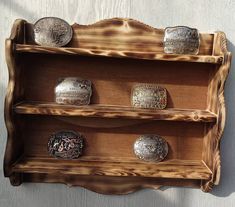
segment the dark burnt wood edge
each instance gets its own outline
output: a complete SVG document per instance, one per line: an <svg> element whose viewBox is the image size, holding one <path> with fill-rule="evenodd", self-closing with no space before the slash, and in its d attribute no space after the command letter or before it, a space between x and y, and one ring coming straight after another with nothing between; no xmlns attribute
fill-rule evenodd
<svg viewBox="0 0 235 207"><path fill-rule="evenodd" d="M227 41L226 36L224 32L218 31L217 33L216 31L217 38L215 42L214 40L214 52L213 50L214 55L223 55L224 58L223 63L219 68L219 72L217 75L217 95L216 93L217 101L217 106L215 110L217 111L217 121L212 130L216 131L212 134L213 147L213 151L211 155L213 160L212 161L212 169L211 167L212 174L211 178L207 181L202 181L201 186L201 190L205 192L207 192L211 191L214 186L219 184L221 173L221 166L220 145L221 137L222 137L225 126L226 116L226 110L224 92L225 82L226 82L230 67L231 63L232 56L231 52L228 51L227 46Z"/></svg>
<svg viewBox="0 0 235 207"><path fill-rule="evenodd" d="M4 158L3 165L4 172L4 176L9 178L12 185L18 185L22 182L22 178L21 173L12 173L11 166L15 162L17 158L14 151L17 147L17 144L15 143L16 129L14 121L14 114L13 110L14 98L15 89L16 75L15 69L16 65L16 61L14 45L16 43L24 43L24 29L26 21L25 20L17 19L14 23L11 31L10 38L6 39L5 44L5 51L6 61L8 68L9 76L9 80L5 100L4 117L7 130L7 139Z"/></svg>

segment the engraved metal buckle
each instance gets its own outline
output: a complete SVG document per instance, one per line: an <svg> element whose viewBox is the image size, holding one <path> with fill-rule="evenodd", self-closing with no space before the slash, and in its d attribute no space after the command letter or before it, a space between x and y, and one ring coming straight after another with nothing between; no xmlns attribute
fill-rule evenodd
<svg viewBox="0 0 235 207"><path fill-rule="evenodd" d="M159 162L161 161L167 156L168 152L168 145L166 141L161 137L157 135L142 135L135 141L134 146L134 152L138 158L146 161L150 161Z"/></svg>
<svg viewBox="0 0 235 207"><path fill-rule="evenodd" d="M164 39L164 51L165 53L174 54L198 54L200 42L199 33L197 29L184 26L178 26L174 27L169 27L165 28Z"/></svg>
<svg viewBox="0 0 235 207"><path fill-rule="evenodd" d="M55 101L59 104L63 104L82 105L88 105L90 102L90 98L92 94L92 89L91 85L92 85L90 80L85 80L81 78L75 77L65 77L67 78L62 78L57 82L59 82L55 88Z"/></svg>
<svg viewBox="0 0 235 207"><path fill-rule="evenodd" d="M35 23L33 27L34 35L34 39L37 44L44 46L57 47L61 47L66 45L71 41L73 34L73 30L71 26L64 20L56 17L45 17L40 19Z"/></svg>
<svg viewBox="0 0 235 207"><path fill-rule="evenodd" d="M138 84L133 87L132 92L131 102L133 107L142 108L148 108L163 109L166 107L167 103L167 93L166 89L160 86L153 84Z"/></svg>
<svg viewBox="0 0 235 207"><path fill-rule="evenodd" d="M50 155L56 157L56 158L67 159L76 159L80 156L82 155L82 150L84 146L83 142L83 136L80 134L73 131L61 131L51 135L49 140L48 143L48 151Z"/></svg>

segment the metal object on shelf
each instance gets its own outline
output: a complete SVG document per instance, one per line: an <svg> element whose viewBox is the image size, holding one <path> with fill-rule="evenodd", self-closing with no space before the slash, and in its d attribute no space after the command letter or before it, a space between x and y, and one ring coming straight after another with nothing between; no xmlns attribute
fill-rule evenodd
<svg viewBox="0 0 235 207"><path fill-rule="evenodd" d="M57 158L66 159L76 159L82 155L82 150L84 145L84 141L82 135L73 131L61 131L54 134L52 134L48 142L48 150L49 154Z"/></svg>
<svg viewBox="0 0 235 207"><path fill-rule="evenodd" d="M43 46L57 47L61 47L67 45L71 40L73 35L73 31L71 26L65 21L59 18L53 17L46 17L39 19L34 25L34 38L36 43Z"/></svg>
<svg viewBox="0 0 235 207"><path fill-rule="evenodd" d="M92 84L90 80L85 80L81 78L77 77L67 77L63 78L60 78L58 82L59 82L55 88L55 100L58 104L62 104L81 105L88 105L90 102L90 98L92 94L92 88L91 86Z"/></svg>
<svg viewBox="0 0 235 207"><path fill-rule="evenodd" d="M167 156L168 152L168 145L166 141L161 137L157 135L142 135L135 141L134 146L134 152L138 158L147 161L159 162L161 161Z"/></svg>
<svg viewBox="0 0 235 207"><path fill-rule="evenodd" d="M133 87L132 92L131 102L133 107L142 108L149 108L162 109L166 108L167 104L167 93L166 89L160 86L153 84L138 84Z"/></svg>
<svg viewBox="0 0 235 207"><path fill-rule="evenodd" d="M174 27L168 27L165 29L164 40L164 51L165 53L176 54L198 54L200 42L199 33L197 29L184 26L178 26Z"/></svg>

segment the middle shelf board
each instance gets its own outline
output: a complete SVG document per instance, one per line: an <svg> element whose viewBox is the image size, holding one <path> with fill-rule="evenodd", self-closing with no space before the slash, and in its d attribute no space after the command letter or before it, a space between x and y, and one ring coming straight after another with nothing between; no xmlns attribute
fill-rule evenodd
<svg viewBox="0 0 235 207"><path fill-rule="evenodd" d="M203 55L192 55L184 54L186 55L178 54L169 54L152 52L126 51L111 50L93 49L85 48L57 47L45 47L36 45L16 44L14 49L18 52L22 53L55 54L76 55L93 56L114 57L118 58L122 58L143 59L150 60L171 61L194 62L205 63L218 64L222 64L223 60L223 56Z"/></svg>
<svg viewBox="0 0 235 207"><path fill-rule="evenodd" d="M66 105L62 105L54 103L34 102L22 102L15 105L14 108L15 112L19 114L29 114L46 115L69 116L97 117L110 118L140 119L159 120L178 121L201 122L216 122L217 118L217 115L207 110L189 109L183 109L169 108L162 110L146 109L134 108L125 106L111 105L103 105L95 104L84 106Z"/></svg>
<svg viewBox="0 0 235 207"><path fill-rule="evenodd" d="M209 179L211 176L211 172L207 166L200 160L170 160L158 163L123 163L107 162L97 161L85 162L77 160L62 160L51 158L47 158L25 157L16 162L13 166L13 172L28 173L46 173L50 174L57 173L67 175L65 174L74 175L95 175L118 176L141 176L145 177L168 178L195 179Z"/></svg>

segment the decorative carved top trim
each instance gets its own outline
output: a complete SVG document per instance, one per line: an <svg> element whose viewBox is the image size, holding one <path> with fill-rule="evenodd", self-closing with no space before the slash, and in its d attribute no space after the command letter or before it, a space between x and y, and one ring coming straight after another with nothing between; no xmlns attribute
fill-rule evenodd
<svg viewBox="0 0 235 207"><path fill-rule="evenodd" d="M99 21L93 24L86 25L82 25L75 23L72 26L74 33L73 37L71 41L67 46L74 48L86 49L114 51L138 51L147 52L164 53L163 49L163 45L164 29L160 29L152 27L148 25L132 19L122 18L113 18ZM200 33L200 42L199 55L211 55L213 47L213 40L214 34L204 34ZM35 44L33 37L33 25L27 22L26 27L26 40L25 44Z"/></svg>

